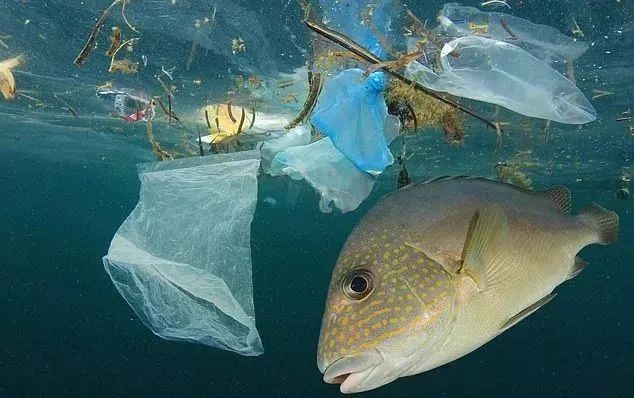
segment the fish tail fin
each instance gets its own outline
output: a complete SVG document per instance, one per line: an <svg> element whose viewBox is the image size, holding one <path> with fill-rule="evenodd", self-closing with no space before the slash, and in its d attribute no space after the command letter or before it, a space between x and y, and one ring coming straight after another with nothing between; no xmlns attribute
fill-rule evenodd
<svg viewBox="0 0 634 398"><path fill-rule="evenodd" d="M578 217L580 221L589 227L596 235L596 239L593 243L598 243L602 245L606 245L614 242L618 239L619 219L617 213L606 209L594 203L591 203L582 209Z"/></svg>

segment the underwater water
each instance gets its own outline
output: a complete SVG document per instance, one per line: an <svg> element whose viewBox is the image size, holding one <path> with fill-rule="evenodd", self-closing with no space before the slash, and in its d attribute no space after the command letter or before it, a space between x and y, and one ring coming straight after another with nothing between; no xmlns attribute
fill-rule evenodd
<svg viewBox="0 0 634 398"><path fill-rule="evenodd" d="M247 357L203 345L161 340L142 323L114 287L101 262L113 236L140 198L136 163L156 161L143 127L112 118L95 104L94 86L112 78L97 60L79 71L71 64L98 12L110 2L4 0L0 5L0 36L13 35L6 44L23 46L1 56L26 52L29 64L15 78L28 96L63 94L79 108L87 100L77 121L58 103L44 110L26 102L0 102L0 327L0 397L172 396L177 397L340 397L339 386L325 384L316 364L316 350L327 289L335 262L349 232L378 199L397 188L396 165L381 173L370 196L354 212L321 213L316 192L305 181L259 175L257 206L251 228L252 270L256 323L265 351L261 356ZM495 178L494 164L514 158L517 153L529 153L532 165L525 169L536 189L564 183L573 193L573 213L591 201L620 214L620 239L615 245L586 247L579 255L590 264L580 275L557 288L558 296L544 308L469 355L432 371L398 380L362 395L369 397L487 397L508 396L573 397L580 396L631 397L634 374L634 268L634 198L617 197L621 177L634 173L634 136L628 123L614 121L631 106L634 92L634 7L629 0L524 2L509 0L512 10L497 9L568 31L571 15L585 30L585 41L596 43L574 64L578 86L590 99L594 89L613 93L591 100L597 111L597 121L581 126L552 124L547 140L542 131L542 122L509 117L512 122L499 152L494 132L469 121L464 146L448 146L439 129L430 128L416 135L406 136L408 172L415 182L443 175L479 175ZM192 21L199 16L192 11L219 7L218 18L228 17L225 39L244 35L249 49L238 59L211 44L186 79L207 76L204 90L176 97L179 109L198 106L198 98L223 92L237 69L272 77L304 65L308 34L301 23L302 11L295 1L186 1ZM160 38L149 35L143 51L156 54L184 71L192 40L163 25L170 21L167 7L152 15L155 25L136 9L133 19L153 32L175 32L162 47ZM424 18L432 18L444 2L408 1L408 5ZM18 30L28 18L48 38L46 43L37 42L37 32L21 36ZM153 77L121 77L126 84L149 84ZM138 1L149 11L171 1ZM65 45L55 42L53 31L75 38ZM394 154L400 149L400 138L390 145ZM250 46L250 37L258 37L261 42ZM494 113L492 107L482 106L484 112ZM463 2L478 7L480 2Z"/></svg>

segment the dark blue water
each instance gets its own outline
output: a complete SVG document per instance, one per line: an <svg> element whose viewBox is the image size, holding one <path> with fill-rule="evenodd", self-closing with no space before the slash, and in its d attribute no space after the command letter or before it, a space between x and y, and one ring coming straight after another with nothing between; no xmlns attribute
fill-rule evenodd
<svg viewBox="0 0 634 398"><path fill-rule="evenodd" d="M396 170L390 169L381 176L372 194L356 211L346 214L320 214L315 193L308 185L281 178L260 177L258 205L252 227L253 277L256 320L266 353L259 357L246 357L200 345L165 341L153 335L136 317L105 274L101 261L117 228L137 203L139 186L135 164L154 160L143 133L95 131L99 121L89 127L69 128L37 123L40 111L18 106L14 112L3 107L0 125L0 316L0 397L119 397L136 396L199 397L315 397L340 396L338 387L325 384L315 362L317 341L327 287L338 253L352 227L382 195L396 188ZM558 297L532 316L466 357L424 374L402 379L363 395L369 397L576 397L580 396L631 397L634 374L634 270L633 199L621 200L615 196L618 177L633 170L634 140L626 126L613 120L631 104L633 90L631 4L626 0L619 2L518 2L509 1L522 16L563 29L570 14L587 27L588 40L597 42L578 69L579 86L587 93L593 88L614 90L616 95L594 102L600 119L582 128L554 126L550 141L545 142L538 126L528 131L511 128L501 153L495 154L495 138L477 125L472 125L464 147L448 147L438 131L429 131L408 141L410 174L416 181L449 173L493 176L492 165L528 148L540 166L529 171L537 189L563 183L572 189L575 209L593 200L621 215L620 241L611 247L588 247L579 254L591 265L576 278L557 288ZM281 60L274 66L282 71L298 65L300 53L294 45L283 46L288 28L298 35L298 43L305 43L296 3L244 1L235 4L249 11L248 18L260 18L272 52ZM442 3L411 2L412 8L432 16ZM45 1L41 16L55 8L58 22L66 14ZM5 0L9 10L38 5ZM268 196L278 200L274 208L262 201Z"/></svg>

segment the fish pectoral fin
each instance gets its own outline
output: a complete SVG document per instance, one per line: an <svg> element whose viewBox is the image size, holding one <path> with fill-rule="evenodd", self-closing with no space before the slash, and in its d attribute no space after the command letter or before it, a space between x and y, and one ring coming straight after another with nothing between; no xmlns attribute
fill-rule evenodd
<svg viewBox="0 0 634 398"><path fill-rule="evenodd" d="M544 305L551 301L556 295L556 293L551 293L531 305L509 319L508 321L504 323L500 329L500 333L508 329L536 311Z"/></svg>
<svg viewBox="0 0 634 398"><path fill-rule="evenodd" d="M567 280L569 280L577 276L582 270L586 268L588 264L584 260L579 257L575 257L574 262Z"/></svg>
<svg viewBox="0 0 634 398"><path fill-rule="evenodd" d="M458 271L460 269L461 263L459 259L453 259L448 253L444 252L440 249L435 246L430 244L426 244L419 242L404 242L404 244L422 253L430 259L435 262L441 265L446 272L451 275L455 275Z"/></svg>
<svg viewBox="0 0 634 398"><path fill-rule="evenodd" d="M507 266L499 255L505 242L508 231L508 225L506 216L501 206L495 203L476 212L471 222L463 251L462 264L459 272L468 274L475 282L481 292L490 288L504 278L507 273Z"/></svg>

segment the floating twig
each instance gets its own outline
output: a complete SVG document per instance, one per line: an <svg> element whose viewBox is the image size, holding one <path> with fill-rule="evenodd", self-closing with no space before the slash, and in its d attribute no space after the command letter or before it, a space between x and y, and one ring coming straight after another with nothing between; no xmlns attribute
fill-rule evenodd
<svg viewBox="0 0 634 398"><path fill-rule="evenodd" d="M614 95L615 93L613 92L601 90L592 90L592 92L594 95L593 94L592 99L595 99L600 98L605 96Z"/></svg>
<svg viewBox="0 0 634 398"><path fill-rule="evenodd" d="M323 86L323 79L321 73L315 73L309 72L309 79L310 83L309 92L303 107L297 117L284 127L287 129L291 129L295 127L302 122L309 116L317 102L320 93Z"/></svg>
<svg viewBox="0 0 634 398"><path fill-rule="evenodd" d="M209 116L208 111L206 108L204 112L205 114L206 123L207 125L209 130L213 129L212 128L211 124L209 120Z"/></svg>
<svg viewBox="0 0 634 398"><path fill-rule="evenodd" d="M200 130L200 128L198 128L198 136L199 152L201 157L204 156L204 151L202 143L201 135Z"/></svg>
<svg viewBox="0 0 634 398"><path fill-rule="evenodd" d="M374 64L380 63L381 60L352 40L341 33L329 29L309 20L304 20L304 22L310 29L363 58L368 62ZM387 69L386 72L405 83L411 85L418 90L442 102L452 106L469 115L481 121L490 127L495 129L496 127L494 123L455 102L444 97L435 92L424 87L419 83L408 78L399 72Z"/></svg>
<svg viewBox="0 0 634 398"><path fill-rule="evenodd" d="M487 0L489 1L482 2L481 5L483 7L490 6L488 5L499 6L505 6L511 9L511 6L504 0Z"/></svg>
<svg viewBox="0 0 634 398"><path fill-rule="evenodd" d="M163 112L170 117L178 122L182 122L181 121L172 110L167 108L164 104L160 97L155 97L156 102L159 104ZM170 96L168 93L168 98L170 98ZM170 107L171 109L171 104Z"/></svg>
<svg viewBox="0 0 634 398"><path fill-rule="evenodd" d="M79 114L78 113L67 101L62 98L61 98L56 95L54 95L54 97L65 105L70 113L72 114L74 118L78 119L79 118Z"/></svg>
<svg viewBox="0 0 634 398"><path fill-rule="evenodd" d="M124 0L122 3L122 7L121 12L122 18L125 23L128 27L130 29L136 33L139 34L141 33L129 22L125 13L125 8L128 2Z"/></svg>
<svg viewBox="0 0 634 398"><path fill-rule="evenodd" d="M245 113L244 108L240 108L242 109L241 118L237 131L236 135L237 135L241 134L244 121L246 116L246 111Z"/></svg>
<svg viewBox="0 0 634 398"><path fill-rule="evenodd" d="M227 105L227 108L228 114L232 122L235 123L236 121L235 117L233 116L231 107L232 105L230 100Z"/></svg>
<svg viewBox="0 0 634 398"><path fill-rule="evenodd" d="M121 49L125 47L130 46L134 43L140 39L138 38L132 38L120 44L117 48L112 54L111 59L111 63L108 71L112 73L119 71L130 74L137 72L138 63L127 59L120 60L116 60L116 56Z"/></svg>
<svg viewBox="0 0 634 398"><path fill-rule="evenodd" d="M146 129L148 140L152 147L152 151L156 154L158 161L168 160L172 160L173 156L163 149L156 138L153 133L153 127L152 123L154 115L154 103L152 99L148 107L148 116L146 124Z"/></svg>
<svg viewBox="0 0 634 398"><path fill-rule="evenodd" d="M504 19L500 19L500 24L505 31L511 36L510 39L514 40L518 40L518 36L512 31L508 25L508 24Z"/></svg>
<svg viewBox="0 0 634 398"><path fill-rule="evenodd" d="M168 94L168 124L171 124L172 116L172 108L171 99L171 95Z"/></svg>
<svg viewBox="0 0 634 398"><path fill-rule="evenodd" d="M75 64L79 66L83 64L89 56L95 45L96 41L101 29L105 23L107 17L110 12L116 5L120 4L124 0L114 0L112 4L106 8L94 26L84 46L74 61Z"/></svg>
<svg viewBox="0 0 634 398"><path fill-rule="evenodd" d="M7 36L0 36L0 46L5 47L3 48L9 49L9 45L4 41L9 39L13 36L9 35L5 35Z"/></svg>
<svg viewBox="0 0 634 398"><path fill-rule="evenodd" d="M249 126L249 130L253 128L255 120L256 114L255 108L256 107L252 108L252 119Z"/></svg>

